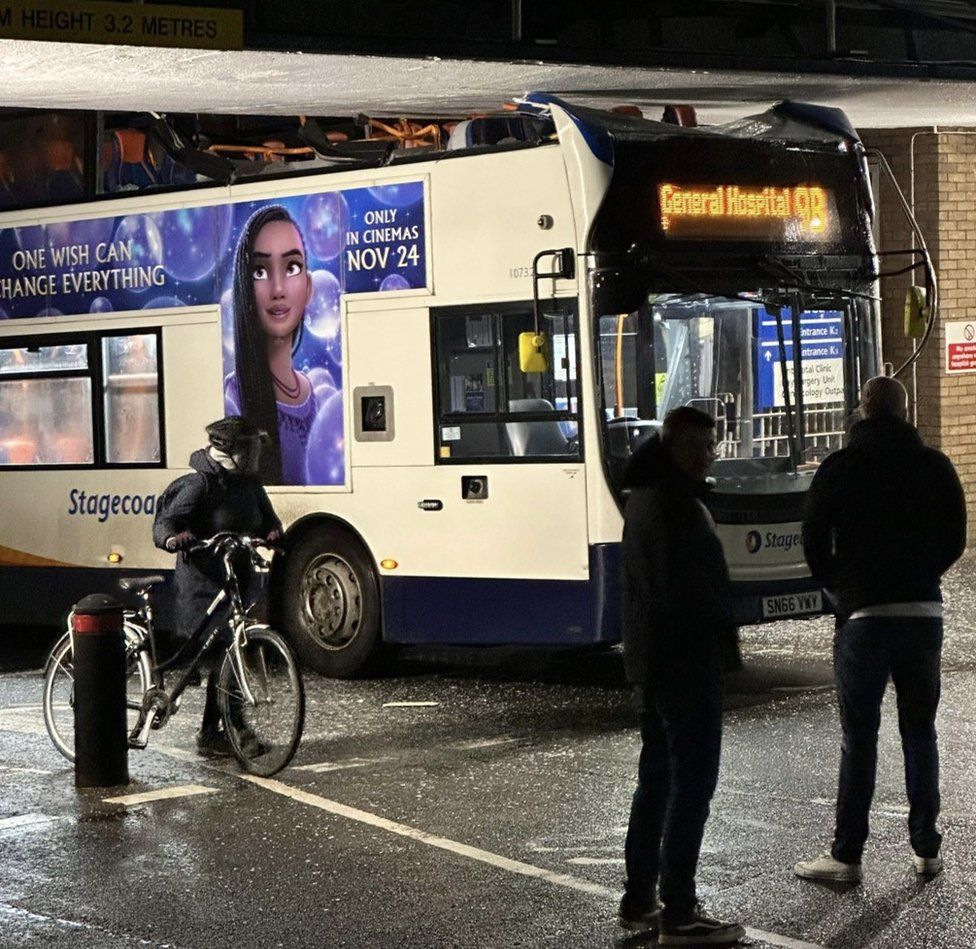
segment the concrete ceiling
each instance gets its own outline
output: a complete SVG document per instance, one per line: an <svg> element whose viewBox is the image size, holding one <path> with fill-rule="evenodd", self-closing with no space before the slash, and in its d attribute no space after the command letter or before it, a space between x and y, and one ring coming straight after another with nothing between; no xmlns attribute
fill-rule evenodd
<svg viewBox="0 0 976 949"><path fill-rule="evenodd" d="M599 107L626 102L638 105L654 119L665 103L695 104L704 123L719 122L754 111L784 97L843 107L858 128L952 125L976 126L976 83L945 80L924 80L787 73L764 73L461 60L250 51L205 51L0 40L0 104L8 107L65 108L134 111L341 115L446 115L498 108L502 102L530 90L550 91L574 101Z"/></svg>

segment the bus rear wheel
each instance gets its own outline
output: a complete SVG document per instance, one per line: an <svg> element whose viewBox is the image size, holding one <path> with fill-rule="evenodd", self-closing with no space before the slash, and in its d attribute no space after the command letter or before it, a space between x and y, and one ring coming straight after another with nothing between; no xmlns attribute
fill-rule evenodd
<svg viewBox="0 0 976 949"><path fill-rule="evenodd" d="M346 678L364 674L376 658L380 643L380 609L377 577L370 559L360 543L347 532L337 528L323 526L312 530L298 539L286 558L282 604L285 623L291 641L305 666L333 677Z"/></svg>

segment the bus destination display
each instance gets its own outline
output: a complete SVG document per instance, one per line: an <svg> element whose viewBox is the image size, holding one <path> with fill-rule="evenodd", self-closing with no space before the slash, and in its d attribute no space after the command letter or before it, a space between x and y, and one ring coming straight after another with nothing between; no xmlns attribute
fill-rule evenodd
<svg viewBox="0 0 976 949"><path fill-rule="evenodd" d="M699 186L663 183L658 186L659 220L664 237L672 239L754 240L776 242L825 242L833 239L835 213L833 196L827 189L814 185L748 187L731 184Z"/></svg>

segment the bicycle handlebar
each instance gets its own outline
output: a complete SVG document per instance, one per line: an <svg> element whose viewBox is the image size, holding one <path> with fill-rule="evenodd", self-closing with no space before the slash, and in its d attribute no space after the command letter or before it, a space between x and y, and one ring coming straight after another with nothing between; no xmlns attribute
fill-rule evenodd
<svg viewBox="0 0 976 949"><path fill-rule="evenodd" d="M280 546L272 543L264 538L224 531L216 534L209 538L200 541L185 549L186 555L201 552L226 552L234 548L246 550L251 554L252 559L259 559L261 563L266 563L272 558L267 558L262 554L258 553L259 548L269 550L274 554L280 550Z"/></svg>

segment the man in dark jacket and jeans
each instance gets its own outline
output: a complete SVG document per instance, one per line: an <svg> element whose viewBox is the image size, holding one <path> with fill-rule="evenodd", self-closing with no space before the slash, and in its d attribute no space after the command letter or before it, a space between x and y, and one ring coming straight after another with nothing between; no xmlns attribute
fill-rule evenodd
<svg viewBox="0 0 976 949"><path fill-rule="evenodd" d="M723 670L739 667L737 636L732 617L730 587L726 561L709 512L702 501L706 491L705 476L715 457L714 420L690 406L669 411L661 432L635 451L624 474L624 486L631 489L626 507L622 554L623 632L625 669L638 701L643 744L625 848L627 880L618 915L621 926L634 931L658 931L660 945L728 944L744 936L744 927L708 918L697 903L695 876L705 824L718 778L722 720ZM662 907L658 913L655 891L659 884Z"/></svg>
<svg viewBox="0 0 976 949"><path fill-rule="evenodd" d="M170 501L159 509L153 527L153 539L157 547L178 554L174 579L180 637L187 642L206 622L206 609L224 585L224 569L219 559L186 552L199 541L225 531L265 538L273 545L280 540L282 526L257 475L258 465L264 434L241 416L229 416L206 426L210 446L193 452L189 460L193 473L181 477L166 491L172 495ZM217 669L209 674L202 725L197 738L198 751L205 756L230 755L230 745L222 726L217 697ZM247 600L252 571L249 559L239 563L237 572L242 594Z"/></svg>
<svg viewBox="0 0 976 949"><path fill-rule="evenodd" d="M802 878L853 882L861 879L861 856L869 831L868 818L874 790L881 705L889 675L895 686L910 809L908 821L915 871L922 876L942 871L941 836L936 826L940 805L938 756L935 721L940 694L940 669L943 629L940 578L965 550L966 510L962 488L951 462L941 453L924 445L916 429L907 421L907 393L895 379L879 377L865 383L860 409L861 420L853 426L848 447L827 457L812 482L803 530L804 549L812 574L833 595L837 617L834 662L843 738L833 846L819 857L796 864L795 873Z"/></svg>

